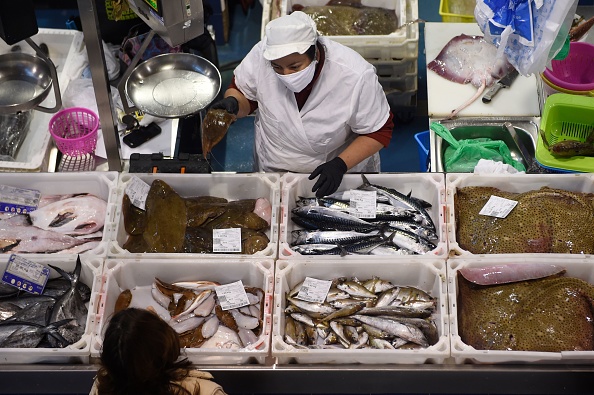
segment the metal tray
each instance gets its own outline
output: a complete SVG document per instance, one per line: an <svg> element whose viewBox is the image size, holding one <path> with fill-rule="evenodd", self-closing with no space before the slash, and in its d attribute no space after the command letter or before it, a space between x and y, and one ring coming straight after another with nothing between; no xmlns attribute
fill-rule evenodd
<svg viewBox="0 0 594 395"><path fill-rule="evenodd" d="M38 105L46 98L50 91L52 86L52 79L49 65L41 58L36 56L24 53L7 53L0 56L0 114L9 114L32 109Z"/></svg>
<svg viewBox="0 0 594 395"><path fill-rule="evenodd" d="M511 122L519 138L527 149L533 159L536 143L535 143L538 131L538 125L533 118L511 118L469 118L437 121L449 129L452 135L457 139L490 138L494 140L501 140L505 142L508 147L513 158L522 162L522 157L521 152L510 133L504 128L503 123L507 121ZM443 160L445 151L449 144L439 137L434 135L431 139L432 162L431 167L432 171L443 172L445 168Z"/></svg>
<svg viewBox="0 0 594 395"><path fill-rule="evenodd" d="M221 83L221 76L217 68L209 61L201 57L186 53L172 53L159 55L149 59L137 66L130 75L125 84L125 91L128 98L137 108L148 114L164 118L176 118L195 114L210 104L220 91Z"/></svg>

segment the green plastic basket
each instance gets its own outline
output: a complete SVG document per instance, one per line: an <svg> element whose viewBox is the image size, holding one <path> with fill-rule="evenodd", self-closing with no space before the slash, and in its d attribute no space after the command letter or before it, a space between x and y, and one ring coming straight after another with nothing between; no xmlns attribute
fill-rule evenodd
<svg viewBox="0 0 594 395"><path fill-rule="evenodd" d="M594 98L578 95L559 93L547 97L541 121L541 130L544 134L547 141L551 145L564 140L575 140L585 142L589 135L594 132ZM586 156L576 156L568 158L559 158L552 155L544 145L542 138L539 132L536 150L536 160L545 167L576 172L594 172L594 157Z"/></svg>

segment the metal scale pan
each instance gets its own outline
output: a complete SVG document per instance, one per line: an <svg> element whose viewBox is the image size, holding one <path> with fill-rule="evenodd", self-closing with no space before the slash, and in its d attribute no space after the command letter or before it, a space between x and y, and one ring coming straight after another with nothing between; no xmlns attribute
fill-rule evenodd
<svg viewBox="0 0 594 395"><path fill-rule="evenodd" d="M221 86L221 76L217 68L209 61L196 55L185 53L172 53L159 55L146 60L135 68L125 82L125 93L129 100L139 109L148 114L164 118L178 118L195 114L209 105L219 93Z"/></svg>

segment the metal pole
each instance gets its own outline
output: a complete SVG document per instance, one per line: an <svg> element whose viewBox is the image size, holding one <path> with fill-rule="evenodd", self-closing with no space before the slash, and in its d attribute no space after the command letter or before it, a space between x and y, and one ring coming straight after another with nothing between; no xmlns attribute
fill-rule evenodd
<svg viewBox="0 0 594 395"><path fill-rule="evenodd" d="M118 134L112 111L113 107L105 63L105 59L97 14L95 10L94 0L77 0L79 13L82 25L85 43L88 55L90 69L96 98L107 157L108 165L110 171L122 171L122 163L120 155Z"/></svg>

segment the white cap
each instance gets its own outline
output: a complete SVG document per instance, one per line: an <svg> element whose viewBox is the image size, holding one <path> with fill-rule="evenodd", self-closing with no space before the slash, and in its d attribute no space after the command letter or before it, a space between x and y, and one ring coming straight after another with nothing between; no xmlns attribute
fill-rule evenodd
<svg viewBox="0 0 594 395"><path fill-rule="evenodd" d="M294 53L304 54L316 41L318 36L315 22L306 14L300 11L295 11L290 14L270 21L265 27L266 43L264 54L264 58L268 60L275 60Z"/></svg>

